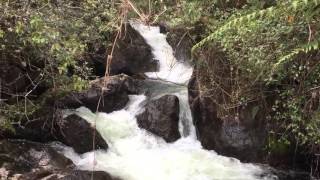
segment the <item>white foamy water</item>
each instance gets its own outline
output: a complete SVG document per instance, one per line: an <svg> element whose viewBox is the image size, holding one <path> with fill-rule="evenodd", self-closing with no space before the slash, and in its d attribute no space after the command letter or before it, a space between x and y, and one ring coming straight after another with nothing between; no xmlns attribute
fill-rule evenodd
<svg viewBox="0 0 320 180"><path fill-rule="evenodd" d="M183 84L187 82L190 78L192 74L193 68L186 62L181 62L177 61L173 54L172 48L166 40L166 35L162 34L159 27L151 26L146 26L142 24L137 22L131 21L130 23L133 28L139 32L150 46L151 46L153 55L154 55L155 59L159 61L159 72L149 72L145 74L151 78L159 79L175 83Z"/></svg>
<svg viewBox="0 0 320 180"><path fill-rule="evenodd" d="M107 142L110 148L106 151L98 150L80 155L76 154L71 148L66 147L62 147L64 154L72 160L76 164L79 169L88 170L101 170L109 173L124 180L259 180L274 179L270 177L261 177L260 175L264 173L260 167L255 165L242 163L237 159L221 156L213 151L204 150L201 146L200 142L196 139L195 127L193 125L188 99L187 87L177 87L165 86L166 89L160 89L153 86L155 94L153 97L161 97L166 91L178 96L180 105L180 119L179 130L182 135L182 138L173 143L166 143L163 139L152 134L138 127L135 116L144 110L144 105L147 98L145 95L134 95L130 96L130 101L124 109L110 113L93 113L88 109L83 107L76 110L76 114L80 116L92 124L96 124L97 130ZM186 83L190 78L192 71L192 67L178 62L174 59L177 68L172 67L170 63L164 63L170 61L173 57L171 48L165 40L165 36L159 33L158 27L147 27L140 24L134 24L135 29L139 31L153 48L155 57L160 60L160 72L156 73L147 73L151 77L157 76L158 78L176 83ZM169 56L169 60L163 58Z"/></svg>
<svg viewBox="0 0 320 180"><path fill-rule="evenodd" d="M109 144L109 149L106 151L96 151L88 153L82 155L78 155L69 148L65 148L65 154L68 158L72 159L79 169L90 170L94 167L95 170L99 170L106 171L125 180L230 180L254 180L259 179L257 175L262 174L262 169L251 164L244 164L235 159L218 155L213 151L208 151L203 149L198 141L189 136L178 140L174 143L167 143L163 140L139 128L136 122L135 115L141 108L140 103L146 99L144 95L130 96L130 103L125 109L107 114L105 113L93 113L86 108L79 108L77 114L93 124L95 122L98 131Z"/></svg>

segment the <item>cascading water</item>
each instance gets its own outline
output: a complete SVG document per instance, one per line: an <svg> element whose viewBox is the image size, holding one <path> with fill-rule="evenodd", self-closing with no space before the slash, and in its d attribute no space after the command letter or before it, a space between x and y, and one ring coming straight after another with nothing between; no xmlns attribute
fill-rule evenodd
<svg viewBox="0 0 320 180"><path fill-rule="evenodd" d="M76 164L79 169L92 170L92 169L106 171L115 176L125 180L243 180L272 179L275 177L267 176L261 177L264 172L260 167L252 164L241 163L239 160L218 155L213 151L204 150L201 146L200 142L196 139L195 128L192 123L192 119L188 101L187 87L168 83L162 89L156 88L152 91L154 99L165 94L174 94L179 98L180 104L180 124L179 128L182 138L173 143L167 143L162 139L138 127L135 116L143 110L142 102L146 100L146 95L132 95L128 104L124 109L107 114L105 113L93 113L88 109L83 107L78 109L76 113L90 123L96 123L96 128L109 145L109 149L106 151L99 150L80 155L76 154L71 148L64 147L64 154L68 157ZM179 62L173 57L172 49L167 42L165 35L161 34L158 27L149 27L131 21L131 25L144 37L146 41L153 49L153 54L160 64L160 68L159 72L155 72L145 73L149 77L180 84L186 84L192 73L192 67L184 62Z"/></svg>

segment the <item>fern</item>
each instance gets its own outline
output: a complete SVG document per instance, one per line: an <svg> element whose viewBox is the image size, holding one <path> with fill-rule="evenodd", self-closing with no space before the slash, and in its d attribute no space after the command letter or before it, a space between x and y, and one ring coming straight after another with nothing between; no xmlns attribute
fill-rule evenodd
<svg viewBox="0 0 320 180"><path fill-rule="evenodd" d="M242 24L245 22L251 21L257 19L266 15L267 14L274 14L276 10L274 7L271 7L269 8L255 12L252 13L247 15L236 18L228 22L224 25L218 29L213 33L209 35L209 36L202 40L194 46L192 48L192 53L194 53L196 49L198 49L200 48L207 43L213 41L213 40L218 38L218 36L222 35L225 31L232 28L232 27L236 27L237 25Z"/></svg>
<svg viewBox="0 0 320 180"><path fill-rule="evenodd" d="M192 47L192 51L191 49L192 54L194 54L196 50L202 47L209 42L211 42L218 38L219 36L223 35L224 32L232 28L236 28L236 27L245 23L245 22L254 21L258 19L264 18L268 18L281 17L286 11L287 10L294 11L298 11L307 7L313 6L316 5L316 6L320 4L320 0L297 0L289 3L284 3L280 5L261 10L245 15L235 19L231 20L211 34Z"/></svg>
<svg viewBox="0 0 320 180"><path fill-rule="evenodd" d="M282 57L275 63L273 67L273 71L275 71L281 64L286 63L291 60L294 59L295 56L301 53L305 53L306 54L312 51L315 51L320 49L320 38L311 42L293 50L292 52Z"/></svg>

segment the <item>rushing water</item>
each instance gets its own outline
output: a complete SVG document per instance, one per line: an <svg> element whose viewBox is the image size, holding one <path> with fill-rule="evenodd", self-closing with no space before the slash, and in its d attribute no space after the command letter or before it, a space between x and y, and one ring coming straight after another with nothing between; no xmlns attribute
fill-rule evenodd
<svg viewBox="0 0 320 180"><path fill-rule="evenodd" d="M187 87L168 83L161 83L157 81L152 81L148 88L152 92L148 96L155 99L165 94L174 94L179 98L180 108L180 119L179 130L183 137L173 143L167 143L162 139L138 127L135 116L144 110L144 105L147 98L145 95L134 95L130 96L130 101L124 109L110 113L93 113L85 107L79 108L76 113L90 123L96 123L97 130L107 142L110 145L107 151L98 150L80 155L76 154L71 148L64 147L64 154L68 157L76 164L79 169L92 170L101 170L106 171L114 176L119 177L124 180L242 180L275 179L271 176L261 176L264 172L260 167L255 165L242 163L237 159L226 157L219 155L213 151L204 150L196 137L188 101ZM179 84L186 84L192 73L192 67L185 62L179 62L173 57L172 49L167 43L165 35L159 33L159 27L148 27L138 23L131 22L131 24L145 39L148 44L152 47L155 58L159 60L160 68L159 72L154 72L146 73L147 76Z"/></svg>

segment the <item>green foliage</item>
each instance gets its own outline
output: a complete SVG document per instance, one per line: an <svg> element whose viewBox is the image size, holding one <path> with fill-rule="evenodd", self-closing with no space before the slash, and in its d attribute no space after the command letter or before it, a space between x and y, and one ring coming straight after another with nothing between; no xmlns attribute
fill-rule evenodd
<svg viewBox="0 0 320 180"><path fill-rule="evenodd" d="M240 17L231 17L230 20L225 23L211 34L195 45L192 49L193 52L210 42L215 41L220 42L225 49L236 48L229 43L235 42L236 37L235 33L243 33L239 35L241 36L244 34L252 35L252 31L260 30L265 31L272 32L272 30L279 34L277 38L275 35L275 38L280 39L282 35L288 34L294 30L297 32L296 28L306 27L305 25L309 23L316 23L319 16L319 8L316 6L320 4L319 0L311 1L306 0L302 1L297 0L292 2L284 1L280 1L278 5L270 7L266 9L258 10L254 10L253 12L243 15L240 12ZM287 55L279 54L277 59L273 61L274 65L274 68L287 61L294 58L294 56L302 52L307 53L313 50L318 50L320 41L319 37L316 36L312 42L307 42L293 49L292 48L291 44L286 45L291 48L285 49L284 45L280 43L280 46L275 48L276 50L285 51L289 51ZM275 26L282 29L266 29ZM228 35L231 37L225 37L230 32L235 34ZM301 44L293 40L292 44ZM299 37L295 37L300 39L293 39L295 40L304 41ZM299 32L304 32L301 28ZM283 28L284 32L280 32ZM240 28L246 28L241 30ZM259 63L261 62L257 61L255 62ZM241 42L243 42L243 38Z"/></svg>
<svg viewBox="0 0 320 180"><path fill-rule="evenodd" d="M217 94L222 95L215 99L211 98L217 104L225 109L233 109L244 104L263 99L268 99L268 104L264 108L272 107L269 118L270 133L269 150L279 149L283 151L292 145L304 146L309 151L320 145L319 103L320 66L319 62L320 56L320 0L297 0L289 1L281 0L266 7L256 1L250 1L238 9L232 8L227 10L227 16L219 18L213 16L216 20L214 24L210 24L208 34L205 38L192 47L192 51L196 64L205 64L199 67L199 76L203 84L202 90L210 92L206 95Z"/></svg>
<svg viewBox="0 0 320 180"><path fill-rule="evenodd" d="M181 1L181 2L178 9L175 10L177 11L172 10L173 14L171 14L170 21L170 22L172 26L185 25L192 25L199 21L204 12L204 5L203 7L200 1Z"/></svg>
<svg viewBox="0 0 320 180"><path fill-rule="evenodd" d="M58 88L64 84L79 83L79 78L86 80L90 75L90 69L87 68L84 56L88 49L88 44L93 43L102 44L106 45L112 41L110 35L116 28L116 21L114 21L116 10L112 9L110 1L92 1L88 0L77 3L72 1L60 1L55 3L44 1L25 1L27 2L15 1L1 2L1 14L0 18L3 23L1 29L3 29L0 34L2 47L1 53L8 57L17 56L16 52L21 53L25 53L29 55L28 59L20 60L32 64L42 69L43 75L49 84ZM71 81L64 82L69 68L73 68L75 72ZM69 86L72 90L76 90L71 87L79 89L79 85L75 86Z"/></svg>
<svg viewBox="0 0 320 180"><path fill-rule="evenodd" d="M319 135L320 128L319 109L315 110L311 112L307 112L305 108L309 108L302 104L306 102L303 96L301 97L297 97L293 96L295 92L286 91L280 95L280 101L276 101L272 108L274 112L273 121L275 127L276 125L276 131L272 132L275 133L284 132L279 134L280 136L278 142L284 142L289 145L294 142L300 145L315 146L320 145L320 133Z"/></svg>
<svg viewBox="0 0 320 180"><path fill-rule="evenodd" d="M8 127L11 122L14 123L29 116L33 111L35 104L39 104L50 96L58 96L61 94L72 91L79 91L88 87L88 80L94 78L90 68L89 54L93 53L98 50L94 47L106 47L110 46L113 40L113 33L118 29L118 10L112 0L93 0L71 1L64 0L60 1L34 0L26 1L15 0L11 1L0 1L0 45L1 63L6 64L14 63L18 66L23 67L26 72L37 75L30 86L35 88L38 86L45 87L47 92L38 98L29 97L33 92L26 88L24 92L17 92L16 96L16 100L9 100L10 104L5 104L0 106L1 126ZM2 87L1 91L5 91Z"/></svg>
<svg viewBox="0 0 320 180"><path fill-rule="evenodd" d="M148 23L155 23L163 20L172 26L183 26L187 31L194 30L188 35L205 38L193 46L192 51L198 68L201 90L213 100L224 112L228 112L253 101L267 99L268 103L265 108L272 107L269 117L270 135L268 146L272 150L286 151L293 144L309 147L319 146L320 140L320 109L319 104L320 94L319 90L320 78L320 0L283 0L277 1L269 0L265 1L253 0L182 0L176 1L164 0L145 1L141 0L131 1L138 11L134 11L123 1L104 0L58 1L36 0L24 1L0 1L0 52L5 61L12 61L19 64L25 64L40 77L34 83L44 83L48 90L47 94L77 91L87 88L88 82L92 75L87 59L88 55L97 51L97 47L109 47L113 41L113 34L119 27L119 22L128 18L142 18ZM0 127L10 128L11 123L27 117L36 110L44 99L28 100L28 92L23 92L16 103L6 104L0 104ZM252 116L256 115L258 111L253 109Z"/></svg>
<svg viewBox="0 0 320 180"><path fill-rule="evenodd" d="M40 109L41 107L41 103L35 104L31 101L27 99L20 101L15 104L0 104L0 130L3 129L7 129L14 132L14 128L11 126L14 124L19 124L20 122L21 121L27 119L28 121L30 116L31 117L33 113Z"/></svg>

